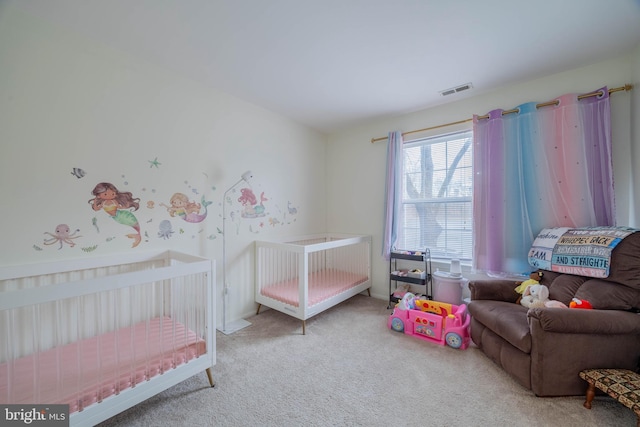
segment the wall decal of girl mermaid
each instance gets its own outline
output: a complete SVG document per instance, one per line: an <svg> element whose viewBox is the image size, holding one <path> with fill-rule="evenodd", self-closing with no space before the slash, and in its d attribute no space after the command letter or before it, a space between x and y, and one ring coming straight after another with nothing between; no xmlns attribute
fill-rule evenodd
<svg viewBox="0 0 640 427"><path fill-rule="evenodd" d="M95 197L87 202L91 204L94 211L103 210L118 223L132 227L137 233L126 234L128 238L134 239L132 247L136 247L141 242L140 227L137 219L131 210L138 210L140 198L134 198L131 192L120 192L112 183L103 182L96 185L92 192Z"/></svg>
<svg viewBox="0 0 640 427"><path fill-rule="evenodd" d="M265 216L265 209L264 202L269 200L264 196L264 192L261 193L260 198L260 203L259 205L256 197L253 192L250 188L241 188L241 195L237 200L242 204L243 208L241 215L244 218L253 218Z"/></svg>
<svg viewBox="0 0 640 427"><path fill-rule="evenodd" d="M213 202L206 201L203 194L201 199L201 203L189 200L188 196L182 193L175 193L170 200L171 207L161 202L161 205L165 207L169 213L171 217L177 216L183 219L184 221L192 223L198 223L203 221L207 215L207 207ZM201 212L201 208L205 208L203 212Z"/></svg>

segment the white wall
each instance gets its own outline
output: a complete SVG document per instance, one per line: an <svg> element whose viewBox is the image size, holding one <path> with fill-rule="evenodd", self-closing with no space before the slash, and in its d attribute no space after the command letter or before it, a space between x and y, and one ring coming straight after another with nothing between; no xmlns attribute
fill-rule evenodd
<svg viewBox="0 0 640 427"><path fill-rule="evenodd" d="M630 172L632 184L629 190L629 196L636 202L630 205L630 225L636 227L640 227L640 43L632 55L632 82L635 88L632 92L631 97L631 147L632 169Z"/></svg>
<svg viewBox="0 0 640 427"><path fill-rule="evenodd" d="M231 320L254 313L252 243L256 239L316 233L326 231L325 137L283 117L180 76L170 71L79 36L7 6L0 16L0 194L5 218L0 224L0 266L166 248L210 257L217 261L219 294L221 290L222 226L222 194L249 168L255 175L250 187L258 198L265 192L265 215L257 218L242 218L238 192L247 185L243 183L230 196L227 237L228 274L232 288L228 313ZM126 237L134 229L115 222L103 211L94 212L88 203L93 187L104 180L141 199L140 208L135 212L144 238L138 247L132 248L132 240ZM202 196L212 202L202 223L190 223L170 215L164 206L177 191L198 202ZM58 224L68 224L72 230L79 229L70 243L44 245ZM167 238L159 237L160 221L169 221L174 232ZM71 174L73 168L82 168L87 174L80 179ZM295 216L287 211L288 202L298 210ZM218 299L218 320L222 310ZM158 168L149 162L158 159Z"/></svg>
<svg viewBox="0 0 640 427"><path fill-rule="evenodd" d="M637 151L631 158L631 115L635 114L635 122L639 124L637 107L634 114L631 110L631 99L638 103L639 51L629 55L590 66L503 88L487 93L479 93L468 98L441 106L396 117L382 118L330 135L327 154L328 229L338 231L372 234L374 243L374 283L373 294L382 298L388 298L388 262L381 257L384 207L384 191L386 148L386 141L371 143L371 139L388 135L389 131L399 130L404 132L472 118L472 114L484 114L493 109L500 108L509 109L528 101L544 102L566 93L586 93L606 85L611 88L621 86L627 83L636 83L636 91L612 94L612 119L614 154L614 162L618 224L640 226L640 210L631 208L629 194L633 192L631 171L632 159L637 166L640 162ZM471 122L415 135L410 138L458 130L471 127ZM638 148L638 130L636 125L635 143ZM435 265L443 269L449 269L444 265ZM640 188L636 177L636 190Z"/></svg>

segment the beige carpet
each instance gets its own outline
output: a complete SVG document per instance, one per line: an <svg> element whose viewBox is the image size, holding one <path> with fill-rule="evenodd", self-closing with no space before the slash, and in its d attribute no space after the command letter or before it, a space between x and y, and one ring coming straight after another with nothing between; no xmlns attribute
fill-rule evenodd
<svg viewBox="0 0 640 427"><path fill-rule="evenodd" d="M307 321L307 334L303 336L300 321L271 309L249 319L251 326L227 336L217 332L217 364L213 369L216 388L209 388L204 372L105 422L100 426L443 426L636 426L636 417L631 411L606 396L596 397L592 410L583 409L583 397L539 398L520 386L473 346L466 350L458 350L429 343L387 329L386 320L390 312L385 301L360 295Z"/></svg>

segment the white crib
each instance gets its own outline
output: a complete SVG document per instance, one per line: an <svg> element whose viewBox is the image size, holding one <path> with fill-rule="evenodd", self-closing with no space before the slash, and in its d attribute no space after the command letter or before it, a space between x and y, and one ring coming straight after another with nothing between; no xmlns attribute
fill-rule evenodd
<svg viewBox="0 0 640 427"><path fill-rule="evenodd" d="M356 236L340 234L328 234L303 237L282 242L255 241L256 278L255 299L258 304L257 315L262 305L269 307L302 320L303 334L306 334L306 320L315 315L365 290L370 291L371 283L371 236Z"/></svg>
<svg viewBox="0 0 640 427"><path fill-rule="evenodd" d="M216 361L214 290L215 266L213 261L172 251L120 255L101 258L89 258L61 262L0 268L0 404L69 404L70 425L94 425L204 370L213 386L211 370Z"/></svg>

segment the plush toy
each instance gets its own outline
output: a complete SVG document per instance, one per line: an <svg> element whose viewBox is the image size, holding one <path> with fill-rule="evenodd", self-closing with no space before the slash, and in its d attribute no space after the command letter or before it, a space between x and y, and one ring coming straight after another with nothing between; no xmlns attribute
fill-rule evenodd
<svg viewBox="0 0 640 427"><path fill-rule="evenodd" d="M534 284L528 286L525 290L523 295L520 301L520 304L528 308L545 308L545 303L549 301L549 291L547 286L539 284Z"/></svg>
<svg viewBox="0 0 640 427"><path fill-rule="evenodd" d="M522 282L516 282L517 286L514 291L521 295L517 299L516 303L520 303L522 296L525 292L528 287L539 283L542 278L543 274L541 271L537 271L531 273L528 279Z"/></svg>
<svg viewBox="0 0 640 427"><path fill-rule="evenodd" d="M569 308L568 306L560 301L549 299L549 291L547 286L540 284L535 284L527 287L524 294L521 299L520 304L528 308Z"/></svg>
<svg viewBox="0 0 640 427"><path fill-rule="evenodd" d="M569 308L588 309L593 309L593 308L589 301L585 300L581 300L577 298L573 298L569 305Z"/></svg>
<svg viewBox="0 0 640 427"><path fill-rule="evenodd" d="M413 293L407 292L402 298L396 305L396 307L400 310L408 310L415 309L415 300L416 296Z"/></svg>
<svg viewBox="0 0 640 427"><path fill-rule="evenodd" d="M545 307L550 308L569 308L568 306L560 301L554 300L550 300L545 302Z"/></svg>

